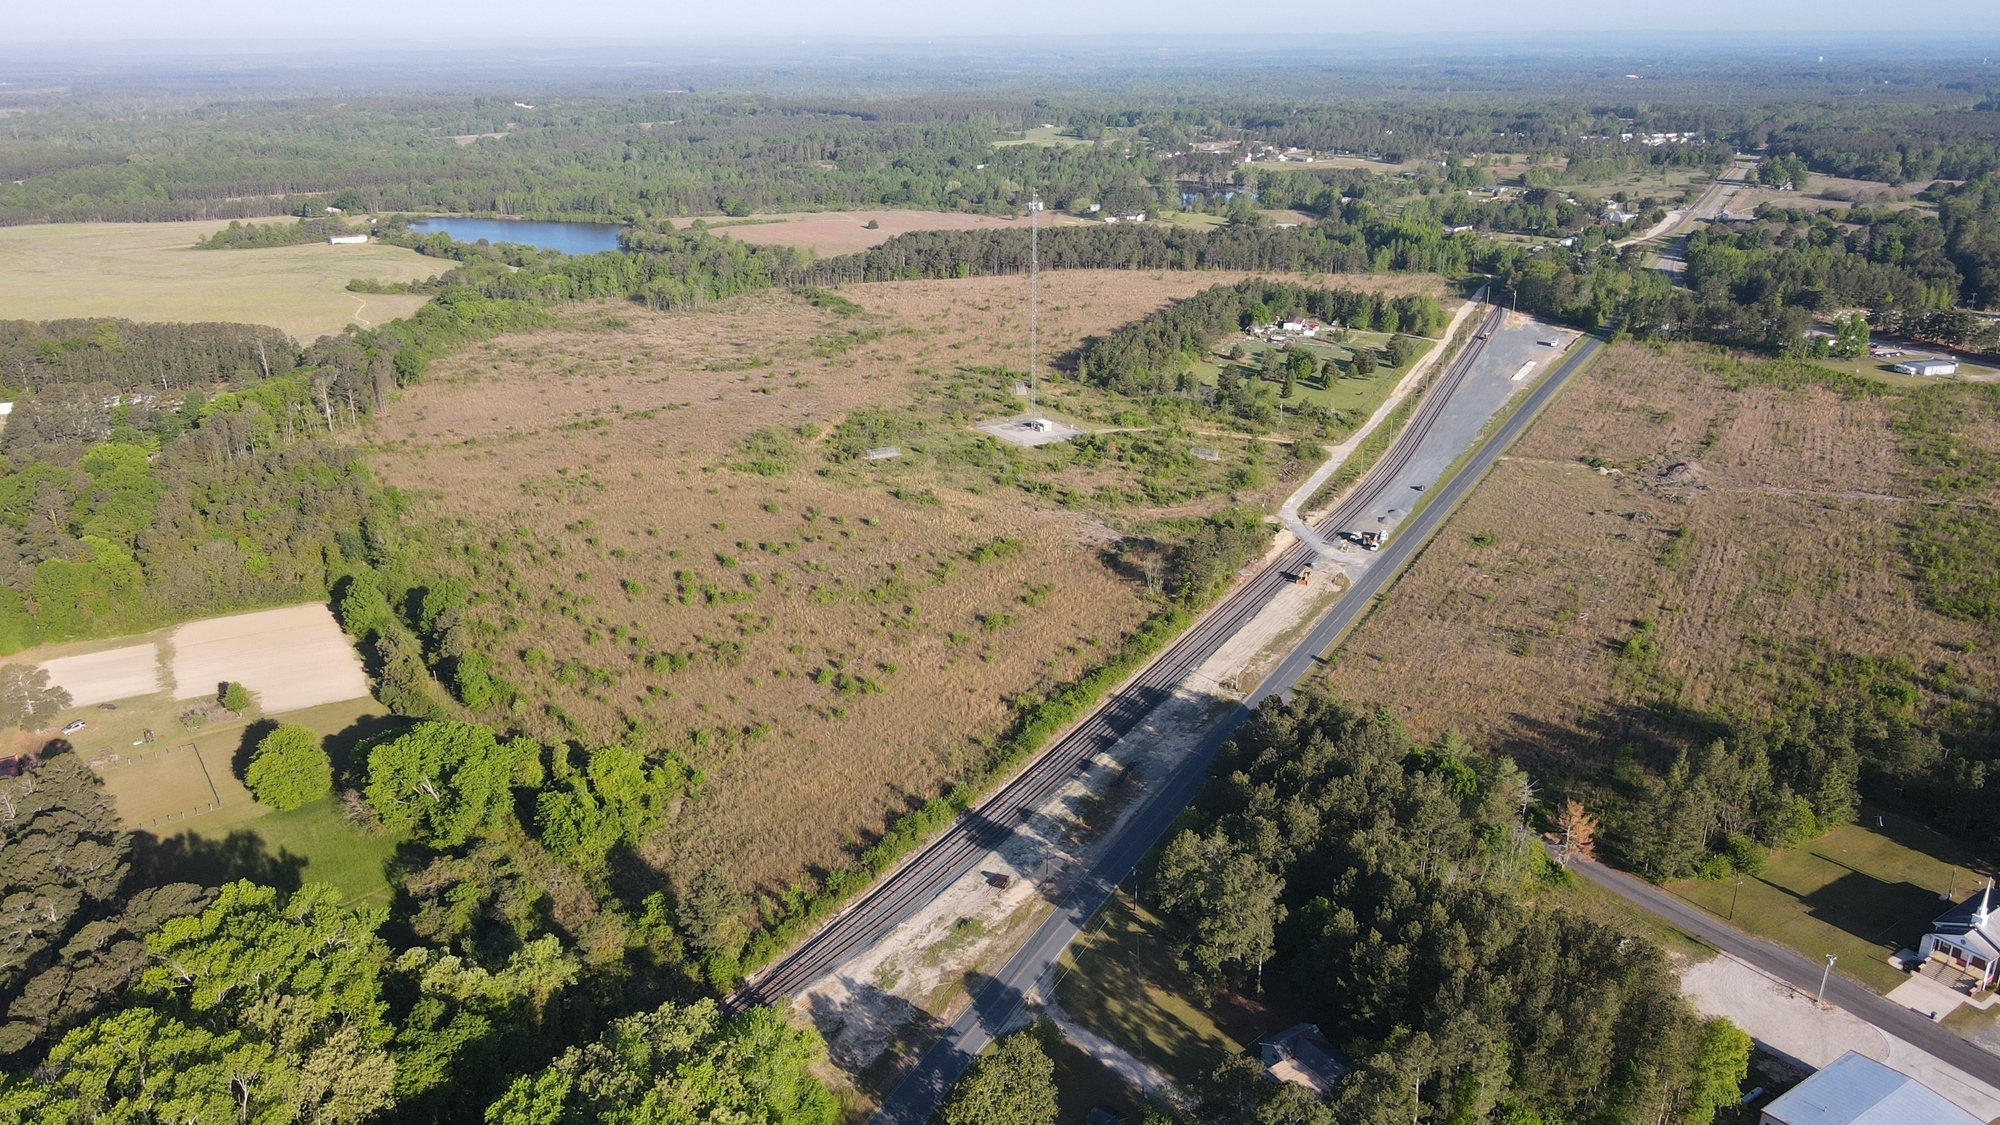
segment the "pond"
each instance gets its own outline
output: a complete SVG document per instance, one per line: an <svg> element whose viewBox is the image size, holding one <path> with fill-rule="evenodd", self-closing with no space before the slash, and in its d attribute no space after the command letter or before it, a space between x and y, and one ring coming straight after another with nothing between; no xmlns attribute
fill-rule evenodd
<svg viewBox="0 0 2000 1125"><path fill-rule="evenodd" d="M517 243L574 254L588 254L618 249L618 234L625 229L621 224L452 217L412 219L408 228L419 234L445 233L454 240L470 243L480 241Z"/></svg>

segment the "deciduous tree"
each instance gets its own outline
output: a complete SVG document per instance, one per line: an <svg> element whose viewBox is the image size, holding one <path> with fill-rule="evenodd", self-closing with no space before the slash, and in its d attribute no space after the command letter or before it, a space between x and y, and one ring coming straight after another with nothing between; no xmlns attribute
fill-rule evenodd
<svg viewBox="0 0 2000 1125"><path fill-rule="evenodd" d="M957 1084L940 1110L942 1125L1054 1125L1058 1108L1053 1064L1033 1030L1005 1036L975 1062Z"/></svg>
<svg viewBox="0 0 2000 1125"><path fill-rule="evenodd" d="M686 1005L669 1003L653 1012L617 1021L597 1042L568 1050L540 1073L519 1077L486 1112L487 1125L672 1125L692 1121L734 1121L773 1125L830 1125L840 1117L837 1102L809 1070L824 1053L818 1034L789 1026L773 1009L758 1007L725 1020L712 1000Z"/></svg>
<svg viewBox="0 0 2000 1125"><path fill-rule="evenodd" d="M388 828L409 832L434 845L447 848L460 846L473 836L500 825L512 810L510 785L517 769L540 752L536 745L522 739L501 743L489 727L459 722L423 722L394 739L376 746L369 754L366 795Z"/></svg>
<svg viewBox="0 0 2000 1125"><path fill-rule="evenodd" d="M296 808L327 795L332 789L332 765L318 735L308 728L295 724L282 724L260 741L245 772L245 783L259 802L281 810Z"/></svg>

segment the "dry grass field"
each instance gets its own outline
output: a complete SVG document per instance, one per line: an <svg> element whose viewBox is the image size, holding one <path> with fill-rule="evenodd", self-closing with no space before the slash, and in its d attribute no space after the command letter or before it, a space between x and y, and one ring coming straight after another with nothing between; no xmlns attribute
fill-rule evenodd
<svg viewBox="0 0 2000 1125"><path fill-rule="evenodd" d="M1149 519L1265 502L1284 489L1286 447L1252 439L1200 438L1226 455L1215 464L1178 453L1185 502L1164 508L1142 500L1146 465L1120 451L1187 438L1141 433L1106 434L1100 454L1063 446L1017 451L972 432L970 423L1019 411L1010 386L1025 366L1025 284L1016 277L851 286L840 292L863 307L844 316L787 294L761 292L675 315L600 305L554 331L494 339L443 362L389 410L371 437L381 479L413 494L414 515L440 547L430 561L472 585L475 617L499 630L492 652L500 674L523 688L523 703L507 718L541 735L599 743L628 736L677 745L706 775L706 785L649 847L649 857L677 874L720 862L746 887L781 888L807 869L837 864L905 807L931 797L1009 723L1020 695L1045 691L1097 663L1149 612L1142 583L1107 566L1101 547ZM1045 280L1041 339L1052 355L1231 275L1055 273ZM902 447L902 457L878 461L837 455L841 422L869 411L901 428L865 442ZM1059 413L1114 422L1118 404L1067 379L1047 387Z"/></svg>
<svg viewBox="0 0 2000 1125"><path fill-rule="evenodd" d="M0 317L40 320L87 317L121 317L139 321L224 321L272 325L302 340L336 332L352 322L367 327L413 313L428 297L407 295L362 295L346 292L346 283L356 277L403 281L432 277L453 263L386 245L335 246L320 244L254 250L196 251L194 241L228 225L224 220L168 223L59 224L0 228Z"/></svg>
<svg viewBox="0 0 2000 1125"><path fill-rule="evenodd" d="M1662 719L1661 702L1694 712L1755 714L1883 667L1970 698L1992 698L2000 668L1984 629L1931 612L1919 599L1900 536L1921 490L1904 478L1889 396L1845 397L1823 386L1732 380L1714 353L1618 346L1578 377L1451 520L1385 601L1337 653L1329 682L1347 698L1388 704L1423 738L1450 728L1547 768L1580 748L1620 746ZM1624 643L1649 622L1653 644L1634 659Z"/></svg>
<svg viewBox="0 0 2000 1125"><path fill-rule="evenodd" d="M750 243L808 248L825 257L874 248L893 236L915 231L952 230L1027 229L1027 216L1011 219L1006 216L911 210L874 210L843 212L813 212L759 216L751 220L707 219L711 230ZM1039 221L1039 226L1071 225L1081 221L1069 216L1045 213ZM877 223L872 230L866 224Z"/></svg>

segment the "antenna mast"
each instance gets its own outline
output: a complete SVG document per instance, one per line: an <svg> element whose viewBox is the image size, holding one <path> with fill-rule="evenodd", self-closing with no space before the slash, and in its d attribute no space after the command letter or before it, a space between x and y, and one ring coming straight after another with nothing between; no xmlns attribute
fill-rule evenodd
<svg viewBox="0 0 2000 1125"><path fill-rule="evenodd" d="M1028 412L1030 419L1036 418L1038 388L1036 371L1037 345L1038 228L1036 220L1041 207L1038 192L1033 195L1029 206L1031 239L1030 300L1030 332L1028 366L1029 379L1029 397Z"/></svg>

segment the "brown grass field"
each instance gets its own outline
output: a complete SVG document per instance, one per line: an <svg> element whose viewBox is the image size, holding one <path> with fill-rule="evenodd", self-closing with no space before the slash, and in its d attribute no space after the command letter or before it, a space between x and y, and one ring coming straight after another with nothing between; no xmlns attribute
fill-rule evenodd
<svg viewBox="0 0 2000 1125"><path fill-rule="evenodd" d="M1327 681L1346 698L1389 705L1422 738L1456 727L1477 743L1546 765L1582 748L1619 745L1652 720L1647 710L1659 701L1706 713L1764 714L1872 661L1907 661L1921 677L1947 668L1982 699L2000 685L2000 664L1980 627L1941 616L1919 602L1900 537L1919 490L1904 479L1887 397L1846 398L1818 385L1788 389L1754 381L1732 390L1710 352L1617 346L1577 377L1450 521L1386 599L1337 652ZM1623 659L1619 648L1644 619L1657 621L1658 659Z"/></svg>
<svg viewBox="0 0 2000 1125"><path fill-rule="evenodd" d="M950 230L1027 229L1026 215L1011 220L1008 216L912 210L873 210L867 211L802 213L759 216L750 220L709 219L710 230L747 242L808 248L823 256L846 254L878 246L892 236L915 231ZM1069 216L1045 213L1038 222L1041 227L1074 224L1081 221ZM872 221L878 224L876 230L866 227Z"/></svg>
<svg viewBox="0 0 2000 1125"><path fill-rule="evenodd" d="M226 321L272 325L304 341L355 323L368 328L412 313L429 298L421 295L363 295L346 292L346 283L356 277L403 281L432 277L452 264L397 247L375 244L347 246L316 244L253 250L205 251L192 249L195 240L227 226L225 220L169 223L81 223L0 228L0 317L41 320L86 317L121 317L139 321Z"/></svg>
<svg viewBox="0 0 2000 1125"><path fill-rule="evenodd" d="M1143 584L1108 567L1102 545L1167 512L1130 499L1144 468L1115 455L1084 461L1062 448L1011 452L971 431L971 422L1019 412L1010 385L1025 366L1025 284L1018 277L846 287L865 311L842 317L787 294L756 293L683 314L598 305L556 330L492 340L449 359L391 407L371 438L381 479L413 493L416 517L434 530L436 565L466 577L483 601L474 614L501 631L493 650L502 675L524 688L524 706L505 718L540 735L600 743L628 736L676 745L706 774L706 785L647 849L649 858L676 874L720 862L746 887L780 888L809 869L838 863L906 806L934 795L1008 725L1017 696L1047 690L1096 663L1149 612ZM1047 356L1232 275L1060 272L1045 278L1042 335ZM1233 501L1262 504L1286 490L1285 446L1255 440L1202 437L1227 455L1218 464L1183 458L1188 499L1170 514L1201 514ZM824 455L832 426L862 406L895 411L910 424L900 459L835 461ZM1115 416L1119 404L1068 379L1052 381L1053 410L1077 418ZM1222 477L1239 465L1264 465L1257 483L1231 489ZM1004 537L1020 549L982 562L970 556Z"/></svg>

